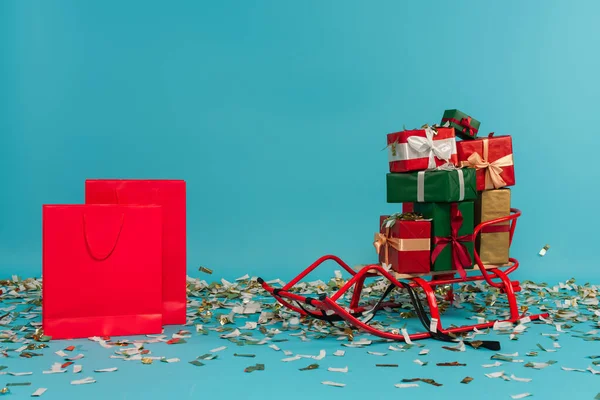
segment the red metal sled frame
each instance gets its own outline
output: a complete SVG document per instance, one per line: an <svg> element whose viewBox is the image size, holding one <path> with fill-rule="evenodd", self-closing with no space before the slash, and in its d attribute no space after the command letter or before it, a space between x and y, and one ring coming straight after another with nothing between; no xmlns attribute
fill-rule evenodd
<svg viewBox="0 0 600 400"><path fill-rule="evenodd" d="M357 319L356 314L364 312L368 308L359 306L360 297L366 278L382 276L398 287L403 288L398 279L405 280L411 287L423 289L428 303L431 317L437 319L437 331L448 334L454 334L492 327L496 321L444 329L434 290L434 286L474 281L486 281L489 285L499 289L506 294L510 312L510 318L505 320L514 323L524 316L519 313L515 293L521 290L518 281L511 281L507 276L518 268L519 264L518 260L510 257L510 264L506 266L484 266L475 249L474 257L477 268L466 271L470 273L477 271L479 275L470 275L463 279L455 277L455 273L451 271L447 274L422 276L398 275L389 272L377 264L366 266L359 271L355 271L337 256L329 255L321 257L281 289L274 288L261 279L262 287L272 295L282 305L304 316L311 316L306 310L291 303L298 303L312 306L317 311L309 311L315 316L325 317L334 313L351 325L374 335L388 339L404 341L405 337L399 334L381 331ZM330 297L323 295L316 299L292 293L290 289L328 259L334 261L352 276L337 292ZM476 237L483 227L502 222L510 221L510 244L512 242L517 220L521 213L518 209L511 209L511 215L481 223L473 230ZM354 291L348 308L340 306L336 301L354 285ZM408 335L411 340L425 339L431 337L430 332L420 332ZM545 314L528 315L531 320L549 317ZM399 307L399 304L388 302L380 305L380 307ZM507 268L503 272L500 268ZM429 280L423 279L430 276Z"/></svg>

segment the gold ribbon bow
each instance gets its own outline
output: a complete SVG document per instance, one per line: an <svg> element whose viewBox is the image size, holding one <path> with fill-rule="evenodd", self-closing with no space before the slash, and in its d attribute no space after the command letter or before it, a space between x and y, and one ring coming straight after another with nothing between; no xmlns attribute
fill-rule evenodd
<svg viewBox="0 0 600 400"><path fill-rule="evenodd" d="M388 227L385 234L381 233L375 233L374 238L374 242L373 244L376 250L377 254L380 254L382 246L384 249L384 260L385 264L389 264L389 247L391 247L397 251L415 251L430 250L430 238L425 238L405 239L389 237L390 235L390 230Z"/></svg>
<svg viewBox="0 0 600 400"><path fill-rule="evenodd" d="M485 189L501 188L507 185L507 184L501 176L503 171L502 167L513 166L513 155L512 153L496 160L490 163L488 160L489 146L489 139L486 138L482 140L483 146L483 158L479 153L475 152L468 157L467 161L462 163L462 166L465 166L477 169L485 169Z"/></svg>

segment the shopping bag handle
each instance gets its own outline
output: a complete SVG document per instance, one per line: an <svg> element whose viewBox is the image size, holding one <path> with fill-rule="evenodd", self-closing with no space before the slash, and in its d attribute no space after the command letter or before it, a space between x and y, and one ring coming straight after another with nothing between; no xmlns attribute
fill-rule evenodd
<svg viewBox="0 0 600 400"><path fill-rule="evenodd" d="M152 192L152 197L151 195L152 200L149 202L158 204L158 200L159 188L154 188L150 191ZM120 189L116 188L114 190L115 204L132 204L131 202L129 203L121 203L119 194L119 190Z"/></svg>
<svg viewBox="0 0 600 400"><path fill-rule="evenodd" d="M85 213L83 215L83 232L87 250L89 254L94 260L99 261L104 261L112 255L115 250L121 234L124 224L125 213L121 213L121 217L119 229L113 244L111 248L106 255L99 255L95 254L90 243L87 227L87 221Z"/></svg>

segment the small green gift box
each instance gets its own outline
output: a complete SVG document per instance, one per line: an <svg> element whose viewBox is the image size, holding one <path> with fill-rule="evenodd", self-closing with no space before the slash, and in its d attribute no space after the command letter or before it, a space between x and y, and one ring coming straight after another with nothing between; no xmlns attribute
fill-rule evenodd
<svg viewBox="0 0 600 400"><path fill-rule="evenodd" d="M466 277L465 269L472 269L474 264L474 201L469 201L454 203L415 203L414 208L416 213L420 213L425 218L433 220L432 231L432 271L449 271L456 270L462 278Z"/></svg>
<svg viewBox="0 0 600 400"><path fill-rule="evenodd" d="M443 125L447 123L455 129L455 134L463 139L473 139L477 137L480 125L480 121L477 120L459 110L454 109L450 110L445 110L441 123Z"/></svg>
<svg viewBox="0 0 600 400"><path fill-rule="evenodd" d="M422 171L403 173L388 173L386 178L387 184L387 203L393 203L422 202L453 202L477 199L476 182L476 170L471 168L463 168L459 169Z"/></svg>

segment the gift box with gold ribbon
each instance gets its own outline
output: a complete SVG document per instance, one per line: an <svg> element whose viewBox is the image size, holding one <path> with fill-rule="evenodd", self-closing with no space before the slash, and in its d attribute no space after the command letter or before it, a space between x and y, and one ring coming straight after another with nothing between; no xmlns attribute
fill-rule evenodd
<svg viewBox="0 0 600 400"><path fill-rule="evenodd" d="M481 191L489 189L497 189L515 184L515 178L513 158L512 141L511 136L507 135L499 136L494 136L490 132L489 137L466 141L461 141L457 143L457 147L459 163L461 167L473 168L477 170L477 190Z"/></svg>
<svg viewBox="0 0 600 400"><path fill-rule="evenodd" d="M476 241L479 257L484 264L505 265L509 262L510 230L510 223L508 221L492 225L484 226L481 231ZM511 190L507 188L503 189L487 190L481 192L478 199L475 204L475 224L510 215Z"/></svg>
<svg viewBox="0 0 600 400"><path fill-rule="evenodd" d="M380 263L386 267L391 265L391 269L399 273L430 273L431 221L425 219L420 215L413 213L402 213L389 216L380 216L380 232L375 234L374 245L379 256Z"/></svg>
<svg viewBox="0 0 600 400"><path fill-rule="evenodd" d="M471 269L474 264L473 254L474 250L474 201L465 201L456 203L414 203L415 212L422 214L426 218L431 218L433 222L433 233L431 259L433 271L447 271L456 270L463 279L466 275L465 269Z"/></svg>

